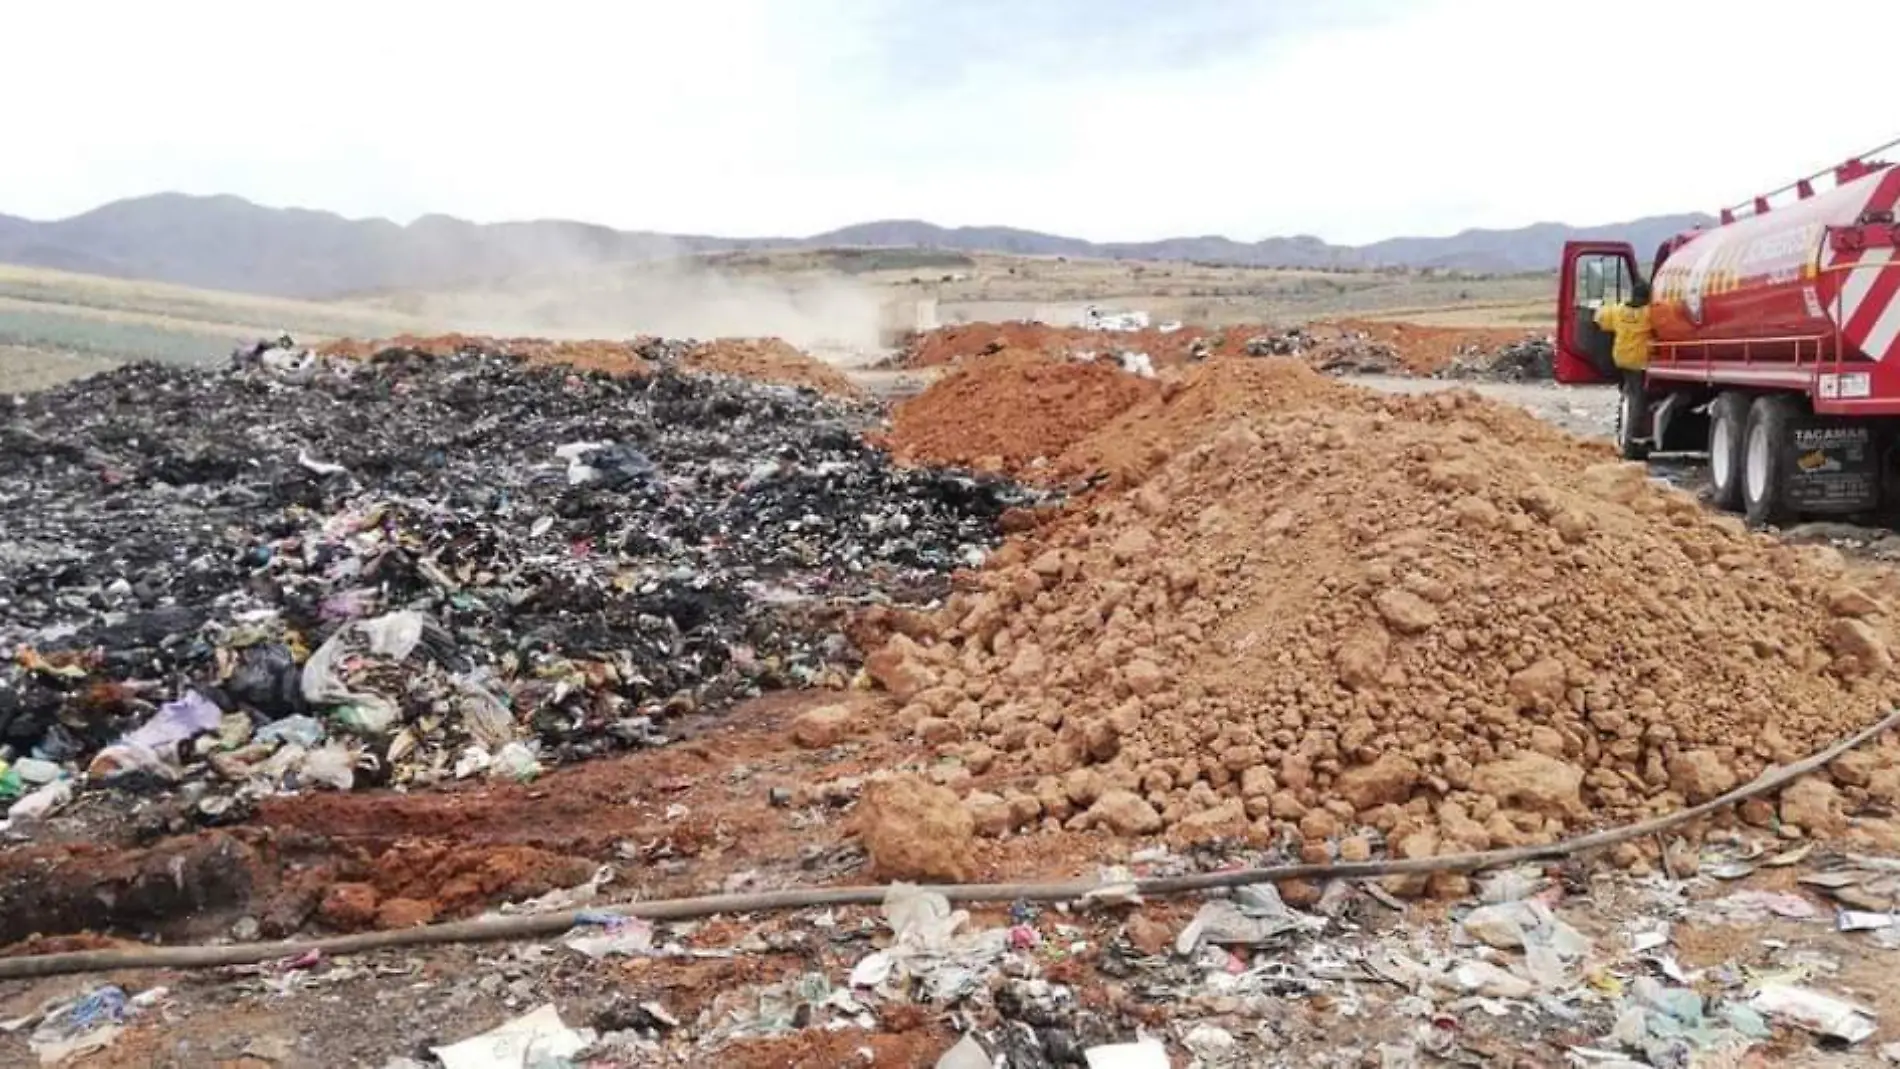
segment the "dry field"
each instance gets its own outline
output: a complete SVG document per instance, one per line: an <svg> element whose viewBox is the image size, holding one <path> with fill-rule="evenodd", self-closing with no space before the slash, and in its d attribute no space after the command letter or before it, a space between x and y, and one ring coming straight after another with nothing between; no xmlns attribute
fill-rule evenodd
<svg viewBox="0 0 1900 1069"><path fill-rule="evenodd" d="M922 315L947 324L1022 319L1075 320L1090 303L1112 310L1146 309L1157 322L1172 319L1214 326L1354 315L1450 326L1546 327L1552 276L1486 277L1416 272L1336 272L992 255L921 249L841 249L715 255L545 276L450 292L380 294L345 302L305 302L0 264L0 391L31 389L126 360L214 361L239 342L284 331L304 341L455 330L503 336L624 337L646 332L671 336L776 336L847 363L874 355Z"/></svg>
<svg viewBox="0 0 1900 1069"><path fill-rule="evenodd" d="M222 358L236 343L286 331L299 338L314 340L353 334L387 334L419 328L419 322L386 310L353 305L289 300L0 264L0 391L34 388L126 360L149 359L197 363Z"/></svg>

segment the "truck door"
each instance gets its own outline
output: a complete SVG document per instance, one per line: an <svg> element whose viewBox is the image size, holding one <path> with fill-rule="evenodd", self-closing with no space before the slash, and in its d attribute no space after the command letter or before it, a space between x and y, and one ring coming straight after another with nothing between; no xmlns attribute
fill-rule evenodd
<svg viewBox="0 0 1900 1069"><path fill-rule="evenodd" d="M1614 336L1596 326L1595 312L1605 304L1626 300L1638 275L1634 249L1629 243L1573 241L1564 246L1560 283L1555 378L1565 384L1591 384L1617 381L1618 375L1612 357Z"/></svg>

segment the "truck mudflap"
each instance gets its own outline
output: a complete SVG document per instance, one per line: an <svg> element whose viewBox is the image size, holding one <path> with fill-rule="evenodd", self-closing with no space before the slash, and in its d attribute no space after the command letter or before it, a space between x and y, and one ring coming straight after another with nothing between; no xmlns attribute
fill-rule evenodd
<svg viewBox="0 0 1900 1069"><path fill-rule="evenodd" d="M1874 512L1880 507L1883 477L1884 437L1879 427L1870 421L1803 415L1786 423L1786 443L1775 451L1782 470L1782 504L1791 514L1838 515Z"/></svg>

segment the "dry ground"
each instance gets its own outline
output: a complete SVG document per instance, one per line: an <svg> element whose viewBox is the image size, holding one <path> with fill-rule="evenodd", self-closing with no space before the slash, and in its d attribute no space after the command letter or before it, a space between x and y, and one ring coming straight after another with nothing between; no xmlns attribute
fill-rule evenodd
<svg viewBox="0 0 1900 1069"><path fill-rule="evenodd" d="M300 339L313 340L352 334L389 334L417 328L421 323L390 311L347 304L297 301L0 264L0 391L37 388L68 376L121 361L139 359L197 362L219 359L236 343L287 331ZM52 354L44 366L38 354Z"/></svg>
<svg viewBox="0 0 1900 1069"><path fill-rule="evenodd" d="M1172 319L1211 326L1395 313L1450 325L1544 326L1550 321L1555 275L1485 276L1415 272L1347 272L995 255L910 248L731 253L515 280L511 284L455 292L393 294L367 299L376 306L422 318L504 317L495 332L624 333L628 322L644 318L658 324L644 329L663 334L774 334L808 347L835 340L860 345L882 328L915 326L898 321L921 301L934 301L937 321L955 323L1040 318L1054 322L1078 318L1085 306L1148 311L1156 322Z"/></svg>
<svg viewBox="0 0 1900 1069"><path fill-rule="evenodd" d="M0 264L0 391L36 388L105 363L135 359L193 362L218 360L237 342L286 331L303 341L449 332L561 337L692 336L780 336L845 363L861 363L899 330L913 326L920 301L943 323L1033 318L1074 319L1087 305L1148 311L1157 322L1174 319L1213 326L1359 315L1442 325L1548 327L1553 276L1490 277L1416 272L1335 272L991 255L915 249L846 249L717 255L537 277L452 292L382 294L344 302L297 301ZM85 357L87 365L53 360L41 371L36 353Z"/></svg>

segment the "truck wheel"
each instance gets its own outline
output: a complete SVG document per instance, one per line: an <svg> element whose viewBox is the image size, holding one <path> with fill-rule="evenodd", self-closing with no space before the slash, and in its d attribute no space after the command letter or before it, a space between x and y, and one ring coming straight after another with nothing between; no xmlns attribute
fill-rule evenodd
<svg viewBox="0 0 1900 1069"><path fill-rule="evenodd" d="M1783 500L1792 449L1789 424L1797 415L1796 405L1792 398L1769 395L1758 398L1750 409L1743 449L1744 455L1742 480L1744 515L1749 524L1757 526L1778 523L1787 517L1788 510Z"/></svg>
<svg viewBox="0 0 1900 1069"><path fill-rule="evenodd" d="M1750 408L1750 397L1744 393L1729 391L1718 396L1710 408L1709 462L1715 508L1733 511L1741 507L1743 496L1744 437Z"/></svg>
<svg viewBox="0 0 1900 1069"><path fill-rule="evenodd" d="M1648 401L1642 375L1625 373L1621 375L1619 405L1617 414L1616 439L1622 459L1633 461L1646 460L1651 451L1651 443L1642 435L1648 424Z"/></svg>

